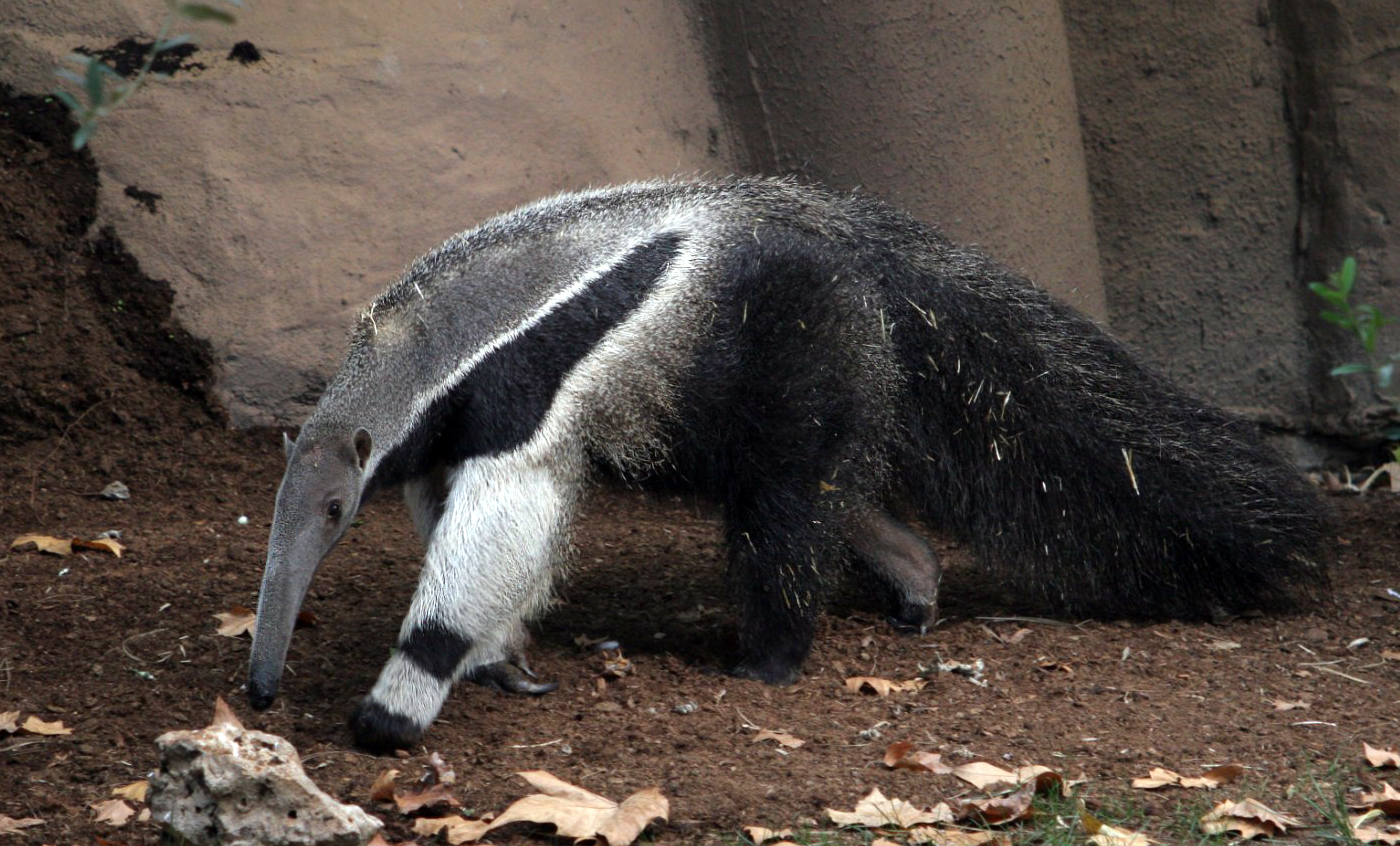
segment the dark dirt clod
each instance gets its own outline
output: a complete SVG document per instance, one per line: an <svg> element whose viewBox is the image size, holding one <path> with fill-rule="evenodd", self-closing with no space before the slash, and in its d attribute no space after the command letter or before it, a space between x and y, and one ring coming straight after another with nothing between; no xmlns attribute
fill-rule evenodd
<svg viewBox="0 0 1400 846"><path fill-rule="evenodd" d="M238 61L244 65L250 64L261 61L263 57L261 51L250 41L244 40L234 44L226 58L231 61Z"/></svg>
<svg viewBox="0 0 1400 846"><path fill-rule="evenodd" d="M124 190L124 195L132 199L142 206L151 214L157 214L157 202L162 199L162 195L158 193L141 189L133 185L127 185Z"/></svg>
<svg viewBox="0 0 1400 846"><path fill-rule="evenodd" d="M987 619L1008 614L1003 591L979 578L959 543L935 539L946 568L944 622L927 636L895 634L878 615L843 604L822 620L813 654L799 683L778 689L714 674L734 647L716 513L689 499L602 490L578 521L576 567L540 626L530 657L535 670L561 687L543 698L511 697L468 684L454 692L414 759L435 750L463 776L454 789L465 807L498 811L525 792L514 772L541 768L614 799L656 785L671 799L672 821L656 841L681 846L738 841L740 825L811 826L825 807L848 808L871 788L927 806L962 789L949 778L883 768L884 745L905 740L960 763L972 754L1002 763L1049 765L1078 780L1093 803L1141 810L1151 836L1193 804L1211 804L1199 791L1133 792L1126 780L1161 765L1189 775L1234 760L1252 767L1240 792L1314 822L1309 778L1376 787L1377 775L1358 770L1361 742L1400 743L1400 663L1382 655L1400 651L1400 604L1385 597L1400 584L1400 499L1384 494L1341 500L1334 602L1296 617L1245 617L1217 625ZM98 193L91 156L67 149L72 126L58 104L0 89L0 709L64 721L72 736L0 735L0 815L45 818L29 842L155 844L154 825L134 822L119 831L94 823L89 805L157 766L156 735L205 725L216 695L229 700L248 726L285 736L310 760L316 783L339 800L368 805L370 784L391 761L352 754L346 719L388 655L416 580L421 548L402 506L388 497L370 504L318 574L305 605L321 622L296 633L278 701L260 714L243 705L248 640L215 636L212 614L236 604L254 606L282 458L278 432L230 432L203 399L210 354L178 329L168 287L147 279L111 232L89 232ZM920 693L881 697L844 692L845 675L910 679L938 661L985 661L987 687L941 673ZM122 532L123 558L84 553L64 559L5 550L23 532L89 538L112 528ZM632 672L606 681L604 655L575 646L579 635L620 643ZM754 744L752 725L789 732L807 743L790 751ZM385 812L389 842L412 840L409 819ZM136 494L125 502L90 496L117 477ZM1270 700L1308 701L1308 711L1278 711Z"/></svg>
<svg viewBox="0 0 1400 846"><path fill-rule="evenodd" d="M129 37L105 48L97 49L81 46L75 48L74 52L100 59L122 77L133 78L137 74L154 42L144 41ZM206 64L190 60L200 50L196 44L186 43L161 52L153 61L152 71L167 75L206 69Z"/></svg>

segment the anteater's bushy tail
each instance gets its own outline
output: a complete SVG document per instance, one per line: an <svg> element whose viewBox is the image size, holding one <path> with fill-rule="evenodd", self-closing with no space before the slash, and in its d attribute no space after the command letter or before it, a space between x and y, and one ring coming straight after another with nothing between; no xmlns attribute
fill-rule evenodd
<svg viewBox="0 0 1400 846"><path fill-rule="evenodd" d="M1324 592L1328 579L1317 555L1326 524L1320 500L1295 470L1264 444L1254 426L1181 391L1082 316L976 252L959 249L894 212L874 207L861 214L881 221L882 243L866 254L870 272L882 275L892 318L892 341L905 373L901 443L895 447L897 481L925 518L965 536L1004 583L1022 585L1054 607L1072 614L1199 618L1248 609L1285 608Z"/></svg>

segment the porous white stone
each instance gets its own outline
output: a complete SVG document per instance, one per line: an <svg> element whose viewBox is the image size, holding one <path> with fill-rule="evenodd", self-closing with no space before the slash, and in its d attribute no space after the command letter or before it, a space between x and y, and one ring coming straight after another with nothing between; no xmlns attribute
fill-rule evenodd
<svg viewBox="0 0 1400 846"><path fill-rule="evenodd" d="M220 699L213 724L198 730L169 732L156 739L162 755L158 772L150 779L148 802L153 818L180 842L200 846L364 846L383 824L357 806L339 803L320 790L305 774L294 746L279 736L244 728Z"/></svg>

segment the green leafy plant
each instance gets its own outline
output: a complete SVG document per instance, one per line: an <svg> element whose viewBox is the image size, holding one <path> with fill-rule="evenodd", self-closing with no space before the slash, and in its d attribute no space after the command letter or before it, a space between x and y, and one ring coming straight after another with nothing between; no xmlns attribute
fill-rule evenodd
<svg viewBox="0 0 1400 846"><path fill-rule="evenodd" d="M1377 349L1381 332L1385 327L1399 321L1384 314L1375 306L1367 304L1353 304L1351 299L1356 279L1356 260L1352 257L1347 257L1338 271L1330 274L1326 283L1310 283L1308 288L1325 301L1326 307L1319 312L1319 316L1351 333L1361 345L1365 355L1365 361L1342 364L1332 369L1330 374L1337 377L1358 374L1369 374L1378 392L1383 394L1390 386L1394 378L1396 363L1400 361L1400 353L1392 353L1378 364Z"/></svg>
<svg viewBox="0 0 1400 846"><path fill-rule="evenodd" d="M236 23L235 14L217 4L166 0L167 11L137 73L129 81L97 57L75 53L67 58L78 67L77 71L64 68L55 71L60 77L77 85L79 93L56 89L53 94L68 107L78 124L72 139L73 150L78 150L86 145L99 121L131 97L150 76L166 76L151 70L158 56L195 40L190 34L171 35L181 21L192 22L213 21L228 24ZM214 0L239 8L243 5L242 0Z"/></svg>

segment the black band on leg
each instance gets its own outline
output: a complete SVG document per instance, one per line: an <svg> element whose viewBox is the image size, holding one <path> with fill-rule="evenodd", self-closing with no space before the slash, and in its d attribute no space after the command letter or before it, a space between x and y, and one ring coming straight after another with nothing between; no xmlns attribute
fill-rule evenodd
<svg viewBox="0 0 1400 846"><path fill-rule="evenodd" d="M398 646L398 650L418 667L440 681L451 682L456 669L472 646L472 639L436 621L427 621L416 626Z"/></svg>

